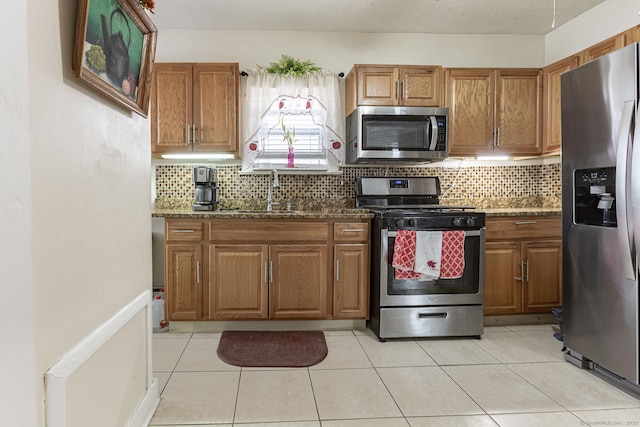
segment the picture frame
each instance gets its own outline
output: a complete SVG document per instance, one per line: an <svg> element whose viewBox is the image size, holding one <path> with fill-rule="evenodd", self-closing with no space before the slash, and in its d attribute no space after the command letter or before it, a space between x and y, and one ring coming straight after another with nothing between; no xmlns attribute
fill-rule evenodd
<svg viewBox="0 0 640 427"><path fill-rule="evenodd" d="M77 78L104 95L144 117L148 116L149 102L157 37L157 29L149 17L136 0L78 0L78 4L72 66Z"/></svg>

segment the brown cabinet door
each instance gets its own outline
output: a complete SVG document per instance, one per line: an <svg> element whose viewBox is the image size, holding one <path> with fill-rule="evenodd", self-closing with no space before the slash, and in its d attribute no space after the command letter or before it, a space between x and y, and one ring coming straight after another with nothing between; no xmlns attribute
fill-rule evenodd
<svg viewBox="0 0 640 427"><path fill-rule="evenodd" d="M399 89L398 72L397 67L387 66L365 66L357 68L357 105L374 106L393 106L398 104L398 93Z"/></svg>
<svg viewBox="0 0 640 427"><path fill-rule="evenodd" d="M209 300L209 317L216 320L225 319L268 319L268 245L209 245L209 281L210 285Z"/></svg>
<svg viewBox="0 0 640 427"><path fill-rule="evenodd" d="M166 304L165 311L168 320L202 320L202 284L203 280L202 251L202 243L192 244L166 244L166 273L165 292Z"/></svg>
<svg viewBox="0 0 640 427"><path fill-rule="evenodd" d="M413 67L400 67L398 74L400 82L400 104L407 106L423 106L427 107L432 106L437 107L441 106L441 94L442 90L441 85L441 78L442 71L440 67L422 67L417 66Z"/></svg>
<svg viewBox="0 0 640 427"><path fill-rule="evenodd" d="M236 151L237 141L237 118L238 86L237 82L239 74L238 64L194 64L193 73L193 92L194 112L193 123L195 127L193 142L194 151L219 151L232 152Z"/></svg>
<svg viewBox="0 0 640 427"><path fill-rule="evenodd" d="M449 153L453 155L471 155L493 151L494 111L495 88L494 81L494 71L487 69L448 69L446 73L445 83L446 87L446 98L445 103L449 110Z"/></svg>
<svg viewBox="0 0 640 427"><path fill-rule="evenodd" d="M580 65L585 64L593 60L615 51L623 47L625 42L625 37L624 33L622 33L607 39L580 52Z"/></svg>
<svg viewBox="0 0 640 427"><path fill-rule="evenodd" d="M179 151L191 151L188 125L192 124L192 66L188 64L167 64L154 64L151 97L151 135L152 153L157 154Z"/></svg>
<svg viewBox="0 0 640 427"><path fill-rule="evenodd" d="M543 139L543 154L560 150L561 146L561 75L566 72L577 67L579 58L579 55L574 55L543 68L544 80L544 91L543 128L544 132Z"/></svg>
<svg viewBox="0 0 640 427"><path fill-rule="evenodd" d="M525 274L526 278L524 289L524 303L523 312L528 313L549 313L553 307L560 307L562 303L562 242L557 240L534 242L524 242L522 251L525 262L527 266Z"/></svg>
<svg viewBox="0 0 640 427"><path fill-rule="evenodd" d="M485 254L485 287L484 310L485 315L513 314L522 312L522 281L518 279L521 275L520 262L520 243L516 242L487 242Z"/></svg>
<svg viewBox="0 0 640 427"><path fill-rule="evenodd" d="M327 292L328 283L327 272L327 245L274 245L270 247L271 281L269 296L270 318L277 319L325 319L328 311Z"/></svg>
<svg viewBox="0 0 640 427"><path fill-rule="evenodd" d="M498 70L496 77L496 126L498 133L496 141L496 148L498 152L505 154L535 155L541 153L542 134L541 130L542 118L542 71L538 69L526 70L520 69L512 70Z"/></svg>
<svg viewBox="0 0 640 427"><path fill-rule="evenodd" d="M334 249L334 260L333 317L347 319L364 319L368 318L369 294L369 284L368 259L369 255L368 244L335 244Z"/></svg>
<svg viewBox="0 0 640 427"><path fill-rule="evenodd" d="M640 42L640 25L633 27L628 30L624 33L624 45L626 46L628 45L636 42Z"/></svg>

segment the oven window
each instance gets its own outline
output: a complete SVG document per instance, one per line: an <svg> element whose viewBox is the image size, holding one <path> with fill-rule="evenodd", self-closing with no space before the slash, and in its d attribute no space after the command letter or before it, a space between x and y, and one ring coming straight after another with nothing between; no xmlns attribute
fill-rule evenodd
<svg viewBox="0 0 640 427"><path fill-rule="evenodd" d="M362 123L363 129L363 137L362 146L363 150L383 150L390 151L394 150L415 151L428 151L431 137L431 126L429 117L425 116L370 115L363 115Z"/></svg>
<svg viewBox="0 0 640 427"><path fill-rule="evenodd" d="M480 256L479 257L481 243L480 236L472 236L466 235L464 245L465 265L462 277L455 279L442 279L430 280L408 279L395 279L395 270L390 263L393 258L393 250L395 241L395 237L389 237L388 246L387 295L423 295L446 294L476 294L479 292Z"/></svg>

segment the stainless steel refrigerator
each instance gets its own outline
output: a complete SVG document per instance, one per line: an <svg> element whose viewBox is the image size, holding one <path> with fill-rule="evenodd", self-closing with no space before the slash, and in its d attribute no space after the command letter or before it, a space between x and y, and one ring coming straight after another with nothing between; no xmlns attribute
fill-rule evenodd
<svg viewBox="0 0 640 427"><path fill-rule="evenodd" d="M562 196L563 250L563 327L564 343L567 348L566 359L583 367L599 370L629 385L638 386L640 369L638 263L638 249L640 245L640 132L638 111L639 69L637 44L633 44L566 73L561 78L562 128Z"/></svg>

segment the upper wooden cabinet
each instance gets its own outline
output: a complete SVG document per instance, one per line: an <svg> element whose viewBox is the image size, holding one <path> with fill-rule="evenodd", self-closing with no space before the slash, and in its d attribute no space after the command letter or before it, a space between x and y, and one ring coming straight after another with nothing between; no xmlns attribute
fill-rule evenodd
<svg viewBox="0 0 640 427"><path fill-rule="evenodd" d="M626 46L633 43L638 42L640 42L640 25L638 25L624 32L624 45Z"/></svg>
<svg viewBox="0 0 640 427"><path fill-rule="evenodd" d="M542 81L542 69L446 69L445 85L446 93L445 104L449 109L449 154L454 155L508 154L513 155L536 155L541 153Z"/></svg>
<svg viewBox="0 0 640 427"><path fill-rule="evenodd" d="M580 52L580 63L581 65L603 56L621 48L625 45L625 37L624 32L594 45Z"/></svg>
<svg viewBox="0 0 640 427"><path fill-rule="evenodd" d="M154 65L151 99L151 133L152 155L173 152L204 151L237 152L238 122L238 90L239 68L237 63L192 64L188 63L158 63Z"/></svg>
<svg viewBox="0 0 640 427"><path fill-rule="evenodd" d="M442 68L438 66L406 66L384 65L355 65L346 78L347 99L346 104L346 115L350 113L358 106L441 106L442 80Z"/></svg>
<svg viewBox="0 0 640 427"><path fill-rule="evenodd" d="M544 131L543 140L543 154L559 151L561 147L561 136L562 132L561 123L561 75L566 72L578 66L579 55L573 55L544 68L544 93L543 126Z"/></svg>

